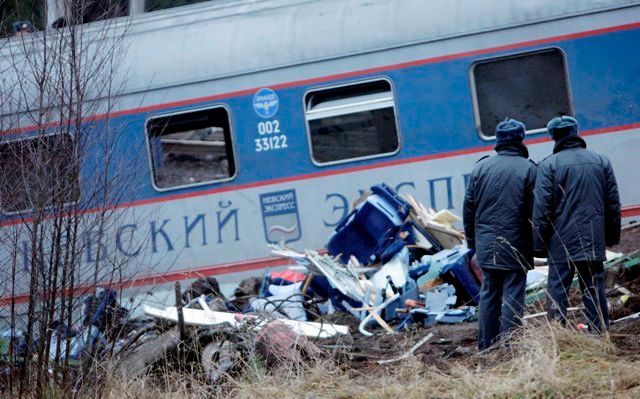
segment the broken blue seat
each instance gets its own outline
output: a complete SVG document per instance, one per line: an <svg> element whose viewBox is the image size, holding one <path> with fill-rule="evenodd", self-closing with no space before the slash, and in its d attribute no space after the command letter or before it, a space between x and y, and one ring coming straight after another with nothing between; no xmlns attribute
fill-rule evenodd
<svg viewBox="0 0 640 399"><path fill-rule="evenodd" d="M393 242L398 231L409 214L409 205L391 188L385 184L371 187L372 194L343 220L336 228L329 240L327 247L328 252L332 257L341 254L340 260L346 264L352 255L356 257L361 264L365 265L376 262L387 246Z"/></svg>
<svg viewBox="0 0 640 399"><path fill-rule="evenodd" d="M407 221L399 229L394 240L390 240L391 243L384 249L380 256L380 261L383 264L389 261L399 252L405 247L409 250L410 258L419 258L426 254L432 255L443 249L440 243L426 231L412 221Z"/></svg>
<svg viewBox="0 0 640 399"><path fill-rule="evenodd" d="M383 316L384 320L387 321L399 320L400 319L405 318L409 315L400 315L397 311L398 309L405 308L405 302L408 300L419 300L419 290L417 285L415 281L408 279L406 285L401 290L401 295L396 301L392 302L384 309Z"/></svg>
<svg viewBox="0 0 640 399"><path fill-rule="evenodd" d="M477 305L479 303L480 285L473 272L470 265L470 261L474 251L461 244L454 247L455 248L445 250L433 256L431 260L431 267L437 267L440 271L440 277L455 287L459 300L458 305L467 304L471 303Z"/></svg>

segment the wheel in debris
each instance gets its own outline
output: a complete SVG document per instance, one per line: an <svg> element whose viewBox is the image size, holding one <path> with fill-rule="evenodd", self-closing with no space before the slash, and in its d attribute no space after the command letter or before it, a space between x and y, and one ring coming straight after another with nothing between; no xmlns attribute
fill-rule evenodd
<svg viewBox="0 0 640 399"><path fill-rule="evenodd" d="M211 383L214 384L220 381L236 364L238 360L237 353L235 349L235 345L229 341L225 340L226 341L214 341L205 346L202 352L201 362L203 367L206 379Z"/></svg>

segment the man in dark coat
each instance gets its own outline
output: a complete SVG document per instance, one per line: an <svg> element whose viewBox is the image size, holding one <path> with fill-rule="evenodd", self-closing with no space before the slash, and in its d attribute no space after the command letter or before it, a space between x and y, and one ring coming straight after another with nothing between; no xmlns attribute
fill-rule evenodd
<svg viewBox="0 0 640 399"><path fill-rule="evenodd" d="M503 337L513 328L520 325L523 314L527 270L533 266L531 219L536 172L536 165L528 159L528 151L523 142L525 135L525 125L512 119L500 123L496 128L496 155L480 159L469 177L464 203L463 215L465 232L468 246L476 250L477 264L481 267L483 274L479 308L479 332L478 345L480 350L486 349Z"/></svg>
<svg viewBox="0 0 640 399"><path fill-rule="evenodd" d="M533 221L535 252L542 256L547 255L549 262L548 293L548 314L551 319L565 320L568 298L567 294L577 269L587 317L593 331L599 331L608 328L608 313L605 295L603 261L607 259L605 247L617 244L620 238L621 222L621 210L617 185L611 163L606 157L587 150L585 141L578 135L578 124L574 118L563 116L551 120L546 127L555 142L553 154L540 163L536 182Z"/></svg>

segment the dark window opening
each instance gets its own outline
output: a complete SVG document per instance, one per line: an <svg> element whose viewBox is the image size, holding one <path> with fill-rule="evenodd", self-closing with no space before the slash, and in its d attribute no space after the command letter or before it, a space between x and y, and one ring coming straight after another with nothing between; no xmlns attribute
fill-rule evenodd
<svg viewBox="0 0 640 399"><path fill-rule="evenodd" d="M129 0L83 0L85 1L78 2L79 16L81 15L82 23L86 23L120 17L129 15Z"/></svg>
<svg viewBox="0 0 640 399"><path fill-rule="evenodd" d="M398 150L399 143L394 106L394 99L390 83L382 80L308 93L305 100L306 108L306 116L309 128L312 156L318 164L352 160L381 155L391 154Z"/></svg>
<svg viewBox="0 0 640 399"><path fill-rule="evenodd" d="M177 7L209 1L210 0L145 0L145 12L161 10L170 8Z"/></svg>
<svg viewBox="0 0 640 399"><path fill-rule="evenodd" d="M0 36L20 35L30 33L37 30L42 30L45 25L46 11L45 0L19 0L21 1L8 0L4 1L0 0Z"/></svg>
<svg viewBox="0 0 640 399"><path fill-rule="evenodd" d="M236 169L230 127L229 116L225 108L219 107L211 109L178 114L150 119L147 123L147 128L154 183L159 190L230 179L235 175Z"/></svg>
<svg viewBox="0 0 640 399"><path fill-rule="evenodd" d="M548 50L479 62L473 66L472 72L475 91L477 123L482 134L487 137L494 137L496 125L506 118L513 118L524 122L528 130L544 129L548 121L554 117L562 115L572 115L572 110L564 57L563 53L557 48Z"/></svg>
<svg viewBox="0 0 640 399"><path fill-rule="evenodd" d="M67 204L77 202L80 194L79 175L79 167L74 148L74 142L71 136L67 134L55 134L38 136L26 139L0 143L0 205L4 212L14 212L26 210L40 210L52 207L58 208Z"/></svg>
<svg viewBox="0 0 640 399"><path fill-rule="evenodd" d="M111 19L129 15L129 0L80 0L70 4L67 12L62 16L51 23L51 27L56 28L61 28L70 24L74 25Z"/></svg>

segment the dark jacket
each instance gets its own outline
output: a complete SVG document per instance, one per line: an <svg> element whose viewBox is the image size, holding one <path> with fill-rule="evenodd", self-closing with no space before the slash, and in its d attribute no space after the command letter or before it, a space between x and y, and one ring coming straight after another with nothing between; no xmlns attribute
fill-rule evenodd
<svg viewBox="0 0 640 399"><path fill-rule="evenodd" d="M525 146L521 144L496 147L497 155L480 160L469 177L464 203L463 218L468 247L476 249L478 264L485 269L519 270L532 268L533 263L531 219L536 172L536 165L527 159L528 153Z"/></svg>
<svg viewBox="0 0 640 399"><path fill-rule="evenodd" d="M559 263L567 263L571 261L602 261L606 260L605 247L619 243L621 224L621 209L616 181L610 161L604 156L586 150L586 143L578 136L570 136L558 141L554 149L554 154L545 159L539 166L535 191L534 211L533 216L535 253L542 255L548 254L550 262Z"/></svg>

